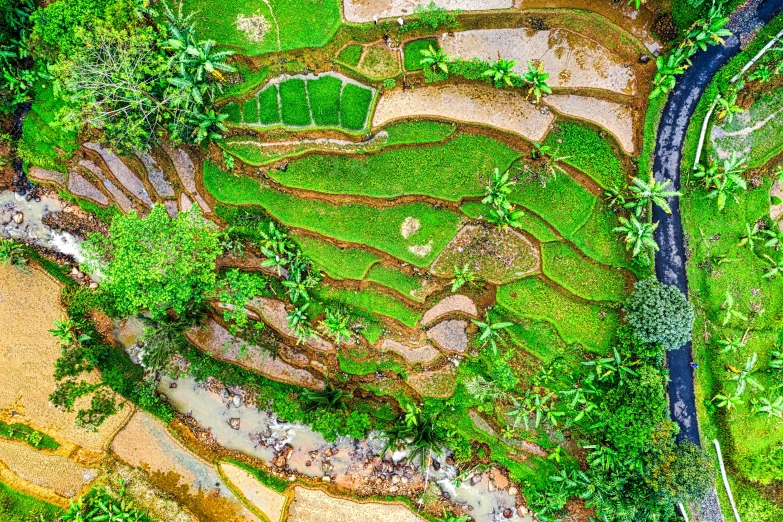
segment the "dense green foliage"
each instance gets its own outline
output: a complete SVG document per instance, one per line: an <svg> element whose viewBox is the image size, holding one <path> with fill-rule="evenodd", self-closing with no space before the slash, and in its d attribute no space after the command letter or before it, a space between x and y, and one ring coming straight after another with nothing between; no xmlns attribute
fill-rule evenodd
<svg viewBox="0 0 783 522"><path fill-rule="evenodd" d="M16 491L8 487L4 483L0 482L0 518L5 522L55 522L63 511L59 507L47 503L36 498Z"/></svg>
<svg viewBox="0 0 783 522"><path fill-rule="evenodd" d="M116 498L103 489L94 489L74 503L72 499L70 507L61 517L62 522L101 522L105 520L126 520L136 522L155 522L142 510L136 509L130 500L123 498Z"/></svg>
<svg viewBox="0 0 783 522"><path fill-rule="evenodd" d="M23 424L15 423L10 424L0 421L0 437L23 441L38 449L55 450L60 446L55 440L46 434L33 429Z"/></svg>
<svg viewBox="0 0 783 522"><path fill-rule="evenodd" d="M407 71L412 71L421 70L423 67L421 63L422 57L422 51L428 50L430 46L437 49L437 40L430 38L424 38L410 41L405 44L403 49L404 61L404 66Z"/></svg>
<svg viewBox="0 0 783 522"><path fill-rule="evenodd" d="M203 302L206 293L211 292L215 285L215 259L221 251L218 231L211 223L203 219L197 209L182 213L175 219L171 219L163 206L156 205L147 217L141 218L133 212L127 215L119 216L112 221L108 238L97 235L91 236L90 245L93 253L95 266L100 266L106 277L104 287L114 300L117 311L123 315L133 314L141 310L149 310L153 317L161 317L169 308L178 314L185 311L189 306Z"/></svg>
<svg viewBox="0 0 783 522"><path fill-rule="evenodd" d="M625 304L624 308L628 322L636 336L641 340L648 343L659 344L669 350L673 350L680 347L691 339L694 316L693 308L684 295L675 287L661 284L653 279L646 279L635 283L633 292Z"/></svg>

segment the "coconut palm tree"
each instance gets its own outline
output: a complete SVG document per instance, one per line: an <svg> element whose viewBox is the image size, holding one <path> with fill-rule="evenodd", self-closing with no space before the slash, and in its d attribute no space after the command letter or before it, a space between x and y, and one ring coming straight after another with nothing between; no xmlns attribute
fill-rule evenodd
<svg viewBox="0 0 783 522"><path fill-rule="evenodd" d="M454 57L444 53L441 48L436 49L431 45L429 45L428 49L421 50L421 58L420 63L423 67L428 68L434 71L440 71L444 74L448 74L448 64L454 62Z"/></svg>
<svg viewBox="0 0 783 522"><path fill-rule="evenodd" d="M680 191L666 190L672 181L667 180L666 182L662 183L652 179L645 181L637 177L634 177L629 188L632 195L636 201L634 210L637 216L641 215L641 211L651 201L665 212L671 215L671 209L665 198L677 197L681 196Z"/></svg>
<svg viewBox="0 0 783 522"><path fill-rule="evenodd" d="M652 223L642 222L632 215L630 220L619 216L620 226L614 229L615 232L625 234L626 250L632 250L632 255L635 257L641 253L643 249L649 249L653 251L658 251L659 247L654 239L654 232L659 223Z"/></svg>
<svg viewBox="0 0 783 522"><path fill-rule="evenodd" d="M540 102L542 94L549 94L553 93L546 81L550 74L544 72L543 66L543 62L539 62L537 66L533 65L532 61L527 61L528 71L524 73L523 78L526 83L530 86L528 97L532 94L534 94L536 98L536 103Z"/></svg>
<svg viewBox="0 0 783 522"><path fill-rule="evenodd" d="M498 58L498 60L492 63L489 68L483 74L484 77L490 77L496 85L501 85L505 83L508 86L513 86L514 79L518 81L521 80L520 75L512 70L517 63L515 60L507 60Z"/></svg>

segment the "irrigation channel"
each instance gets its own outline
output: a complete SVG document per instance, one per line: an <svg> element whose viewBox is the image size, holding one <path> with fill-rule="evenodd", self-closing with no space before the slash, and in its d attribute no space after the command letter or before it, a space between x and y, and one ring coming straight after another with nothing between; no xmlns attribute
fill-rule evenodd
<svg viewBox="0 0 783 522"><path fill-rule="evenodd" d="M681 185L681 168L683 146L689 122L702 95L716 72L741 50L741 42L746 40L756 30L770 21L783 9L783 0L750 0L746 6L733 14L728 26L735 34L726 39L725 45L713 46L695 56L692 65L682 76L677 86L671 92L663 111L658 131L653 166L656 181L670 181L677 190ZM660 222L654 237L661 249L656 255L656 275L662 283L675 286L687 296L688 290L686 271L686 253L679 202L676 197L669 200L672 213L667 214L657 207L653 209L653 220ZM667 352L670 381L668 385L671 415L681 428L678 438L700 444L693 380L694 372L690 365L692 358L692 346L690 341L679 349Z"/></svg>

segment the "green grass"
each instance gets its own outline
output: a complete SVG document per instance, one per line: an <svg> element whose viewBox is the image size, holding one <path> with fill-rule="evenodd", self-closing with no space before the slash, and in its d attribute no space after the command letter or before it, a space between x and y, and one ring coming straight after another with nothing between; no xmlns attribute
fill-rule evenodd
<svg viewBox="0 0 783 522"><path fill-rule="evenodd" d="M559 239L557 235L547 223L529 211L525 211L521 219L521 229L529 233L534 237L541 242L557 241ZM479 216L484 216L488 215L489 209L489 205L470 201L461 205L460 210L468 216L475 219Z"/></svg>
<svg viewBox="0 0 783 522"><path fill-rule="evenodd" d="M375 314L393 318L410 327L415 327L421 317L422 313L410 308L403 303L375 289L371 288L359 291L322 286L314 292L315 297L320 301L341 303L353 307Z"/></svg>
<svg viewBox="0 0 783 522"><path fill-rule="evenodd" d="M710 152L713 159L717 159L716 148L727 152L736 151L741 152L746 151L751 153L744 158L750 168L756 168L764 165L783 150L783 118L780 111L783 106L783 88L779 88L767 93L762 94L756 98L748 110L744 113L736 115L731 123L724 123L719 126L728 133L743 131L765 121L767 122L762 127L744 135L728 136L718 138L714 141L708 136L705 140L705 148Z"/></svg>
<svg viewBox="0 0 783 522"><path fill-rule="evenodd" d="M541 247L543 273L553 281L576 295L585 299L597 301L622 301L624 297L625 278L623 272L618 269L600 265L586 258L567 244L560 242L543 243Z"/></svg>
<svg viewBox="0 0 783 522"><path fill-rule="evenodd" d="M269 69L265 67L253 70L243 63L238 63L236 66L237 72L242 75L243 80L241 81L224 87L223 91L218 98L218 102L232 98L236 98L250 92L255 92L264 81L269 73Z"/></svg>
<svg viewBox="0 0 783 522"><path fill-rule="evenodd" d="M57 506L47 503L36 498L17 491L0 482L0 519L4 522L30 522L42 520L46 522L55 522L61 514L63 510Z"/></svg>
<svg viewBox="0 0 783 522"><path fill-rule="evenodd" d="M356 248L340 248L321 240L309 237L296 238L304 254L311 259L315 268L323 271L330 277L334 279L347 279L362 280L373 265L380 260L375 254Z"/></svg>
<svg viewBox="0 0 783 522"><path fill-rule="evenodd" d="M360 44L351 44L344 48L337 56L337 60L353 67L357 66L361 58L363 51L363 46Z"/></svg>
<svg viewBox="0 0 783 522"><path fill-rule="evenodd" d="M315 200L305 200L270 189L252 178L237 176L222 171L207 161L204 166L204 185L219 202L236 205L247 204L261 205L273 216L288 226L301 228L343 241L368 245L417 266L428 266L457 232L462 220L458 214L444 209L436 209L429 205L418 203L403 204L390 207L378 208L357 204L337 205ZM420 230L406 239L401 236L401 226L406 217L414 217L420 221ZM409 249L416 246L429 246L423 256L415 253Z"/></svg>
<svg viewBox="0 0 783 522"><path fill-rule="evenodd" d="M353 375L365 375L374 374L377 372L391 371L404 378L408 377L405 366L386 355L381 356L368 361L358 361L342 353L338 353L337 357L340 365L340 369L346 373Z"/></svg>
<svg viewBox="0 0 783 522"><path fill-rule="evenodd" d="M246 123L258 124L259 120L259 115L258 100L254 97L247 100L243 105L242 109L243 117L243 121Z"/></svg>
<svg viewBox="0 0 783 522"><path fill-rule="evenodd" d="M28 114L23 122L22 135L18 148L20 157L28 163L37 166L62 172L66 172L66 163L78 147L75 131L67 131L53 125L57 113L66 106L65 102L54 96L53 87L49 84L37 83L34 88L34 101Z"/></svg>
<svg viewBox="0 0 783 522"><path fill-rule="evenodd" d="M495 167L504 170L518 155L512 149L490 138L478 135L458 134L448 142L430 147L388 149L379 153L355 156L312 155L291 162L286 172L269 172L274 178L287 186L337 194L352 194L386 198L410 194L422 194L452 201L457 201L466 196L481 196L484 190L480 179L489 175Z"/></svg>
<svg viewBox="0 0 783 522"><path fill-rule="evenodd" d="M558 155L568 157L563 161L582 171L593 179L604 188L609 188L614 185L623 186L627 180L620 160L617 156L610 141L600 137L596 130L576 123L562 121L554 132L550 132L544 143L556 150ZM562 143L557 142L562 139Z"/></svg>
<svg viewBox="0 0 783 522"><path fill-rule="evenodd" d="M280 50L289 50L307 47L319 47L325 45L338 29L341 21L341 0L271 0L267 3L244 0L230 1L184 0L184 13L197 12L195 19L197 33L200 39L211 39L223 45L239 47L242 54L253 56L278 50L277 31L280 35ZM249 17L260 14L264 16L270 27L262 41L253 41L243 32L236 29L237 18L240 14Z"/></svg>
<svg viewBox="0 0 783 522"><path fill-rule="evenodd" d="M408 298L423 302L422 298L416 296L414 293L422 289L423 280L416 277L407 275L398 270L378 264L372 266L366 277L367 281L374 282L392 289L402 294Z"/></svg>
<svg viewBox="0 0 783 522"><path fill-rule="evenodd" d="M511 201L531 210L537 214L551 225L561 234L567 237L573 235L589 218L597 198L591 194L570 177L561 174L547 182L546 188L536 181L521 182L516 185L510 196Z"/></svg>
<svg viewBox="0 0 783 522"><path fill-rule="evenodd" d="M278 97L278 89L276 84L265 89L258 93L259 111L259 122L266 125L280 123L281 119Z"/></svg>
<svg viewBox="0 0 783 522"><path fill-rule="evenodd" d="M278 477L265 470L262 470L237 459L231 458L221 459L221 462L227 462L248 472L262 484L275 491L282 493L287 489L290 484L289 481Z"/></svg>
<svg viewBox="0 0 783 522"><path fill-rule="evenodd" d="M443 140L452 135L456 127L453 123L447 123L431 121L411 121L392 124L384 130L388 133L387 145L408 144L417 144L435 142Z"/></svg>
<svg viewBox="0 0 783 522"><path fill-rule="evenodd" d="M230 123L234 123L238 124L242 122L242 118L239 104L233 102L228 104L221 109L221 112L228 115L226 122Z"/></svg>
<svg viewBox="0 0 783 522"><path fill-rule="evenodd" d="M422 65L420 64L421 58L421 51L429 48L430 44L434 49L438 48L437 40L433 38L427 38L423 39L415 40L406 43L403 50L404 56L404 68L409 71L422 70Z"/></svg>
<svg viewBox="0 0 783 522"><path fill-rule="evenodd" d="M312 123L307 98L306 86L304 80L297 78L293 78L278 84L280 96L280 103L282 119L283 124L289 126L307 126Z"/></svg>
<svg viewBox="0 0 783 522"><path fill-rule="evenodd" d="M526 278L498 287L497 292L497 303L519 317L546 321L553 325L563 340L568 343L580 343L587 349L598 352L605 352L609 349L611 337L619 324L619 314L611 307L585 303L564 295L537 278Z"/></svg>
<svg viewBox="0 0 783 522"><path fill-rule="evenodd" d="M343 88L340 106L340 117L341 125L347 129L352 130L360 130L365 127L373 96L372 91L366 88L357 86L347 82Z"/></svg>
<svg viewBox="0 0 783 522"><path fill-rule="evenodd" d="M43 433L37 431L23 424L15 423L10 425L0 420L0 437L23 441L38 449L55 450L61 446L53 438ZM35 443L36 438L40 438L39 442Z"/></svg>
<svg viewBox="0 0 783 522"><path fill-rule="evenodd" d="M314 122L318 126L339 126L340 122L340 95L342 87L342 81L338 78L326 75L314 80L307 80L307 89Z"/></svg>
<svg viewBox="0 0 783 522"><path fill-rule="evenodd" d="M571 241L585 254L601 263L618 267L632 268L634 266L629 260L627 252L621 238L614 230L619 224L616 213L606 207L604 203L599 201L594 208L588 219L582 227L566 237Z"/></svg>

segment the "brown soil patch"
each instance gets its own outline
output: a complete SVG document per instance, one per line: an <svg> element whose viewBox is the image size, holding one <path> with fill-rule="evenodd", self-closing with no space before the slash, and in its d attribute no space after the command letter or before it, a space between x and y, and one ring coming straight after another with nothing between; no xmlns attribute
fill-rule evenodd
<svg viewBox="0 0 783 522"><path fill-rule="evenodd" d="M631 155L634 151L634 132L633 128L634 118L631 107L617 103L590 97L573 95L552 95L545 98L545 103L562 114L590 121L606 129L615 136L624 150Z"/></svg>
<svg viewBox="0 0 783 522"><path fill-rule="evenodd" d="M81 467L66 457L39 452L25 444L0 440L0 459L14 474L27 481L55 492L59 495L66 497L72 497L80 493L85 485L97 477L99 473L97 469Z"/></svg>
<svg viewBox="0 0 783 522"><path fill-rule="evenodd" d="M402 357L408 362L412 364L419 364L426 365L431 363L438 358L440 354L437 349L429 345L413 348L407 346L391 339L384 339L381 344L380 348L381 352L390 351L396 353Z"/></svg>
<svg viewBox="0 0 783 522"><path fill-rule="evenodd" d="M444 369L413 374L407 378L406 382L423 397L442 398L447 398L453 396L456 386L456 372L453 366L447 365Z"/></svg>
<svg viewBox="0 0 783 522"><path fill-rule="evenodd" d="M144 412L137 412L127 425L117 436L112 444L112 449L117 456L130 465L147 470L154 485L171 494L202 520L221 522L260 521L257 517L244 507L224 483L214 467L206 463L190 452L170 436L162 423Z"/></svg>
<svg viewBox="0 0 783 522"><path fill-rule="evenodd" d="M259 298L252 301L249 306L253 310L261 314L265 322L277 331L284 335L293 339L297 339L294 333L290 328L286 319L287 313L286 306L284 302L273 299L265 298ZM327 353L335 353L335 346L330 342L316 335L312 335L304 342L309 346L320 352Z"/></svg>
<svg viewBox="0 0 783 522"><path fill-rule="evenodd" d="M386 522L422 522L422 518L413 513L407 506L400 504L373 502L362 503L351 500L336 498L331 496L320 490L307 489L301 486L294 487L295 497L289 507L288 522L322 522L325 518L332 522L364 522L376 520Z"/></svg>
<svg viewBox="0 0 783 522"><path fill-rule="evenodd" d="M202 350L217 358L237 364L277 381L293 384L310 388L320 388L324 386L323 382L316 378L308 371L296 368L276 357L263 347L249 344L241 339L231 335L225 328L211 318L202 328L187 333L188 340Z"/></svg>
<svg viewBox="0 0 783 522"><path fill-rule="evenodd" d="M463 353L467 350L468 342L466 331L468 324L465 320L448 320L439 323L427 331L427 336L437 344L442 350L453 352Z"/></svg>
<svg viewBox="0 0 783 522"><path fill-rule="evenodd" d="M472 316L476 316L478 312L475 303L467 296L459 294L455 294L444 298L424 314L421 320L421 324L425 325L442 316L454 312L461 312Z"/></svg>
<svg viewBox="0 0 783 522"><path fill-rule="evenodd" d="M380 97L373 119L373 127L379 127L392 120L414 117L423 117L444 118L457 121L487 125L516 133L531 141L542 141L554 118L552 114L542 114L536 106L525 101L525 94L520 90L502 90L486 84L457 84L449 85L423 86L412 89L398 89L386 92Z"/></svg>
<svg viewBox="0 0 783 522"><path fill-rule="evenodd" d="M347 21L354 22L367 22L382 18L398 17L412 14L416 6L420 4L426 5L428 3L418 0L343 0L344 14ZM473 11L503 9L512 8L513 0L438 0L437 5L452 11Z"/></svg>
<svg viewBox="0 0 783 522"><path fill-rule="evenodd" d="M287 500L286 496L261 484L253 475L241 468L229 463L224 462L219 464L219 468L233 487L239 490L245 500L257 508L272 522L277 522L282 520L285 506Z"/></svg>
<svg viewBox="0 0 783 522"><path fill-rule="evenodd" d="M132 412L130 408L124 408L117 414L110 418L95 432L88 432L75 426L76 411L90 400L87 396L76 404L74 412L69 413L61 411L51 406L48 397L55 389L55 382L53 378L54 362L60 355L60 346L48 330L52 328L54 319L61 319L64 313L60 305L60 285L38 268L31 266L31 273L25 274L13 268L0 265L0 333L0 380L4 383L0 388L0 414L10 420L27 424L60 440L65 440L94 451L102 451L118 428L125 422ZM86 376L88 380L97 379L97 375Z"/></svg>
<svg viewBox="0 0 783 522"><path fill-rule="evenodd" d="M406 239L417 232L420 228L420 224L419 220L410 216L406 217L401 226L401 235Z"/></svg>
<svg viewBox="0 0 783 522"><path fill-rule="evenodd" d="M271 27L271 25L263 15L259 14L247 17L241 13L237 16L236 23L237 30L244 32L249 40L253 42L262 42Z"/></svg>
<svg viewBox="0 0 783 522"><path fill-rule="evenodd" d="M495 227L466 225L444 249L432 265L431 272L438 277L449 278L453 277L453 267L462 267L466 265L483 279L496 284L502 284L537 272L540 268L540 255L530 240L517 231L509 229L499 230Z"/></svg>
<svg viewBox="0 0 783 522"><path fill-rule="evenodd" d="M636 80L633 70L619 57L594 41L566 29L554 29L535 32L526 28L511 28L507 29L484 29L459 32L441 37L441 45L446 53L467 60L477 57L491 62L500 57L518 61L514 70L521 74L526 71L528 60L543 62L545 72L549 73L548 84L554 88L589 88L602 89L630 95L636 93Z"/></svg>
<svg viewBox="0 0 783 522"><path fill-rule="evenodd" d="M401 73L402 69L400 62L398 53L392 51L384 43L380 43L365 47L362 57L358 65L358 69L364 74L372 78L378 79L382 79L394 77Z"/></svg>

